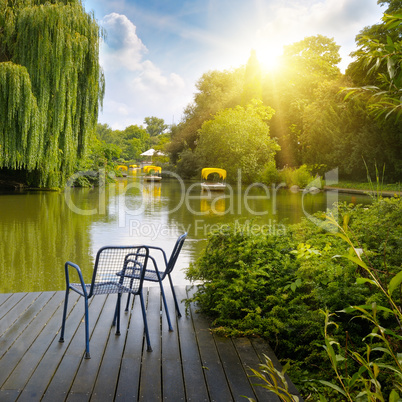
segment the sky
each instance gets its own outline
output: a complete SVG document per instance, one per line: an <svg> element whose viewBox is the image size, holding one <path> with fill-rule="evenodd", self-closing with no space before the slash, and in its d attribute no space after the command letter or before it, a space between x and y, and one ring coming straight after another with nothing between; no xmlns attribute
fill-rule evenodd
<svg viewBox="0 0 402 402"><path fill-rule="evenodd" d="M348 56L355 48L355 36L365 27L380 22L385 8L377 5L377 0L82 0L86 11L93 12L98 23L107 33L100 47L100 62L105 75L106 91L102 110L99 116L99 123L107 124L112 128L121 130L133 124L144 126L144 118L153 116L164 119L166 124L177 124L182 120L184 108L192 102L196 89L195 85L204 73L213 70L230 70L246 64L252 49L256 50L257 56L263 68L272 68L285 46L318 34L333 38L340 47L341 62L339 66L343 72L352 59Z"/></svg>

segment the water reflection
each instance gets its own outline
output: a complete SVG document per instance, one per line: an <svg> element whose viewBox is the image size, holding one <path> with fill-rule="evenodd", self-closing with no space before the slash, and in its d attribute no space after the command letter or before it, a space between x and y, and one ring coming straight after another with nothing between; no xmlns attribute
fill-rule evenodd
<svg viewBox="0 0 402 402"><path fill-rule="evenodd" d="M64 263L68 260L77 262L84 271L85 278L89 280L95 254L100 247L108 245L156 244L170 253L178 236L185 231L189 233L178 262L174 279L176 284L185 284L183 269L200 253L205 244L205 240L209 231L227 223L243 223L248 220L273 232L287 223L299 222L303 216L325 209L333 201L328 193L308 194L294 193L284 190L254 186L250 188L234 187L228 189L225 193L209 194L202 193L199 184L194 182L180 183L176 178L164 179L159 183L143 183L138 176L130 175L105 188L82 189L74 188L63 193L47 192L34 192L22 194L0 194L0 276L0 292L60 290L64 288ZM353 195L353 202L370 203L369 197ZM351 201L352 196L339 193L339 200Z"/></svg>

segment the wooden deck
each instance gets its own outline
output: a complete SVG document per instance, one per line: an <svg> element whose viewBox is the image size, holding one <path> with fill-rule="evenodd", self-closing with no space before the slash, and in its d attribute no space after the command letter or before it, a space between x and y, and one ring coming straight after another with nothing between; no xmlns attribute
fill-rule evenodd
<svg viewBox="0 0 402 402"><path fill-rule="evenodd" d="M168 401L246 401L245 395L259 401L279 401L278 397L265 389L255 385L255 378L250 378L248 367L258 368L263 352L276 360L268 344L258 339L229 339L212 335L208 328L208 321L192 307L186 316L184 305L182 301L182 317L175 319L173 300L167 288L168 301L174 328L173 332L168 331L165 314L161 309L159 287L146 288L147 314L153 352L146 352L143 336L143 325L139 300L135 299L130 313L122 313L121 336L116 336L110 324L114 311L116 295L93 297L89 309L91 341L91 359L83 359L85 349L83 315L83 303L74 292L70 293L69 314L66 325L65 343L58 343L64 297L64 291L35 293L0 294L0 401L111 401L115 400ZM187 297L187 288L177 287L178 296L181 301ZM292 392L297 393L293 385Z"/></svg>

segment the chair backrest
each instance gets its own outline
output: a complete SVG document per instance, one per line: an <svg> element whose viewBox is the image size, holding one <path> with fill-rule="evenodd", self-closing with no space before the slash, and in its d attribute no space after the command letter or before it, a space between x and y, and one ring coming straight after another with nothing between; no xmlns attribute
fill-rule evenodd
<svg viewBox="0 0 402 402"><path fill-rule="evenodd" d="M179 237L175 245L166 267L165 275L170 274L172 271L175 265L180 252L182 248L184 242L187 236L187 233L185 233Z"/></svg>
<svg viewBox="0 0 402 402"><path fill-rule="evenodd" d="M96 294L122 293L129 292L136 294L141 291L145 272L149 254L149 249L145 246L140 246L136 247L130 246L108 246L102 248L97 252L89 297Z"/></svg>

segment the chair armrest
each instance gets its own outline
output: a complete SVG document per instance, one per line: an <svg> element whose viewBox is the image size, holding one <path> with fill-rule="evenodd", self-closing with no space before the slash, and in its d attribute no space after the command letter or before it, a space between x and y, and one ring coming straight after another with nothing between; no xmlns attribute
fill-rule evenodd
<svg viewBox="0 0 402 402"><path fill-rule="evenodd" d="M159 268L158 267L155 259L151 256L149 256L149 258L152 262L153 263L153 269L154 269L157 276L159 280L161 280ZM152 267L150 267L151 269L148 268L146 269L150 271L152 268ZM161 248L160 250L163 252L163 251ZM158 249L160 248L154 247ZM166 266L165 267L166 269Z"/></svg>
<svg viewBox="0 0 402 402"><path fill-rule="evenodd" d="M69 261L68 260L65 264L65 269L66 283L67 289L71 289L83 296L87 298L88 296L85 284L82 273L80 267L76 264ZM69 269L70 267L74 268L76 271L79 277L81 285L83 292L81 292L75 288L71 287L70 284L69 273Z"/></svg>
<svg viewBox="0 0 402 402"><path fill-rule="evenodd" d="M152 246L147 246L150 250L152 249L157 250L161 252L163 256L165 264L165 266L166 268L168 263L165 251L161 248L160 247ZM154 262L155 266L156 266L155 260ZM149 258L152 258L150 255Z"/></svg>

